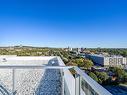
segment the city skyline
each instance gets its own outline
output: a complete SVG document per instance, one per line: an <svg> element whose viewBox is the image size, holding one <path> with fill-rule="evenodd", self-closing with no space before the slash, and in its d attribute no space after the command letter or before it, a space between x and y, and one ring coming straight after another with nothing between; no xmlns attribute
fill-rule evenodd
<svg viewBox="0 0 127 95"><path fill-rule="evenodd" d="M19 44L26 45L34 46L49 47L87 47L92 48L96 47L109 48L127 48L127 41L126 37L127 33L127 26L126 28L127 22L127 1L121 0L109 0L103 1L99 0L95 1L94 0L86 1L81 0L77 1L67 0L53 0L55 1L50 0L42 1L43 0L31 1L11 1L8 0L4 1L0 1L0 46L8 46L21 45Z"/></svg>

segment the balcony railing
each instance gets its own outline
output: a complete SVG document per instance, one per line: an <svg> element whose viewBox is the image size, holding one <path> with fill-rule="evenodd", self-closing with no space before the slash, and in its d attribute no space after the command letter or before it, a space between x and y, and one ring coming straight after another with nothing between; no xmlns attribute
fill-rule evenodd
<svg viewBox="0 0 127 95"><path fill-rule="evenodd" d="M22 65L4 65L0 66L0 95L111 95L111 93L110 93L100 85L91 78L79 68L74 66L42 66ZM76 71L75 77L70 73L69 69L72 69ZM3 77L2 75L3 72ZM9 75L9 79L8 77Z"/></svg>

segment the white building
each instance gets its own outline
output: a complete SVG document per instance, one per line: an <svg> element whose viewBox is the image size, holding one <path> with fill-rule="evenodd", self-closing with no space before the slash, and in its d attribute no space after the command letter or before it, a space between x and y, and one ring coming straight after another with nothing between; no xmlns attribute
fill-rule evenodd
<svg viewBox="0 0 127 95"><path fill-rule="evenodd" d="M125 57L119 56L108 56L93 54L87 54L86 57L87 58L91 59L93 62L99 65L106 66L121 66L127 64L127 59Z"/></svg>

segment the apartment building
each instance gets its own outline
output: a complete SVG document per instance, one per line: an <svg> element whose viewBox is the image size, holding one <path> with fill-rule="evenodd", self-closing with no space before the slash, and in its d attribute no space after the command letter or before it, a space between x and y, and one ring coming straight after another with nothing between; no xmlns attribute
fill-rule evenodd
<svg viewBox="0 0 127 95"><path fill-rule="evenodd" d="M127 63L127 58L120 56L109 56L94 54L86 54L86 58L89 58L90 59L96 64L104 66L119 66L126 65Z"/></svg>

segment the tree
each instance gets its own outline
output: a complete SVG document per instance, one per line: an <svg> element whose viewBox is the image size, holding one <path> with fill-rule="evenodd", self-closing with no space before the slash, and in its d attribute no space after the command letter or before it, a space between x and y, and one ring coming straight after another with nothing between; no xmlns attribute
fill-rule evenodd
<svg viewBox="0 0 127 95"><path fill-rule="evenodd" d="M70 61L66 58L64 57L62 58L65 64L69 62Z"/></svg>
<svg viewBox="0 0 127 95"><path fill-rule="evenodd" d="M84 59L83 58L79 58L74 60L73 59L74 63L76 63L79 67L83 67L84 65Z"/></svg>
<svg viewBox="0 0 127 95"><path fill-rule="evenodd" d="M89 75L91 78L98 82L98 79L96 75L92 72L90 72Z"/></svg>
<svg viewBox="0 0 127 95"><path fill-rule="evenodd" d="M127 50L123 51L121 55L125 57L127 56Z"/></svg>
<svg viewBox="0 0 127 95"><path fill-rule="evenodd" d="M108 76L106 72L100 72L99 78L104 82L105 81L108 79Z"/></svg>
<svg viewBox="0 0 127 95"><path fill-rule="evenodd" d="M93 62L91 60L85 59L84 60L84 65L83 63L84 68L88 69L92 67L93 66Z"/></svg>
<svg viewBox="0 0 127 95"><path fill-rule="evenodd" d="M118 81L120 82L124 81L125 71L123 69L119 68L117 68L115 73L116 73L117 78L118 76Z"/></svg>
<svg viewBox="0 0 127 95"><path fill-rule="evenodd" d="M124 77L124 82L127 82L127 72L125 72Z"/></svg>
<svg viewBox="0 0 127 95"><path fill-rule="evenodd" d="M126 73L123 69L116 67L112 67L108 69L110 70L110 71L114 73L117 78L117 81L120 82L124 82L124 81L126 77Z"/></svg>
<svg viewBox="0 0 127 95"><path fill-rule="evenodd" d="M109 70L110 71L113 73L116 78L116 81L115 82L119 83L117 84L127 82L127 73L124 69L117 67L110 67Z"/></svg>
<svg viewBox="0 0 127 95"><path fill-rule="evenodd" d="M70 66L77 66L77 64L72 62L72 61L69 62L65 65Z"/></svg>
<svg viewBox="0 0 127 95"><path fill-rule="evenodd" d="M83 67L84 69L88 69L92 67L93 66L93 62L90 60L82 58L76 58L78 59L74 59L73 62L77 64L79 67Z"/></svg>
<svg viewBox="0 0 127 95"><path fill-rule="evenodd" d="M106 82L106 81L109 77L107 73L105 72L100 72L96 71L95 74L96 74L98 78L98 82L101 84Z"/></svg>

